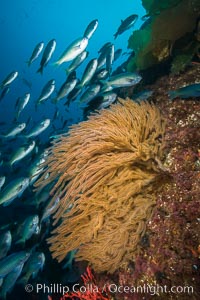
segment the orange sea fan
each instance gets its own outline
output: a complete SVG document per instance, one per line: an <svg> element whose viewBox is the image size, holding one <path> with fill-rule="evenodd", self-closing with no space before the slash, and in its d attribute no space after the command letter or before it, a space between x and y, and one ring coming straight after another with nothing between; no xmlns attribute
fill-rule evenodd
<svg viewBox="0 0 200 300"><path fill-rule="evenodd" d="M164 131L164 122L158 109L153 105L147 102L142 102L138 104L127 98L126 100L120 99L118 104L114 104L108 110L102 110L89 118L89 120L73 126L67 134L54 141L47 160L45 172L38 181L36 187L41 188L50 182L55 181L54 187L51 193L52 199L50 207L58 196L60 200L60 204L54 215L54 225L58 225L53 232L53 236L48 239L53 257L59 261L63 260L69 251L77 249L76 260L86 260L91 264L95 271L106 271L112 273L118 268L125 265L134 258L141 237L145 231L146 221L150 218L155 200L155 183L161 170L162 146L162 139ZM49 173L49 178L45 180L46 173ZM57 222L61 220L59 227Z"/></svg>

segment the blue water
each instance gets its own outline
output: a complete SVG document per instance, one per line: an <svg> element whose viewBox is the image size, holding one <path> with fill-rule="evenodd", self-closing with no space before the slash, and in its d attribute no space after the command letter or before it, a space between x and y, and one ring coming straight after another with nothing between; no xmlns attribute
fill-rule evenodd
<svg viewBox="0 0 200 300"><path fill-rule="evenodd" d="M22 113L20 117L19 121L26 121L31 113L34 120L38 121L45 117L52 117L55 107L49 100L35 113L34 108L34 104L40 93L42 88L48 80L55 78L57 90L66 78L64 70L69 63L65 63L58 68L56 68L51 64L56 61L69 44L77 38L82 36L87 25L94 19L98 19L99 23L98 28L90 40L87 48L89 55L87 59L79 69L77 73L78 77L82 76L83 71L89 60L98 56L98 51L105 42L114 42L115 49L121 48L126 52L128 39L133 29L127 31L121 35L114 41L113 36L120 24L121 20L134 13L142 17L145 13L140 1L122 0L117 1L113 0L105 0L93 1L89 0L83 1L53 0L17 1L1 1L0 18L0 24L1 28L0 33L1 48L0 63L0 82L4 79L7 74L14 70L19 71L19 76L17 80L12 83L10 92L2 102L0 108L1 120L5 120L12 124L16 99L18 97L29 91L28 87L23 83L22 78L26 79L32 83L31 96L31 101ZM51 38L56 38L57 46L51 60L45 69L43 76L36 73L40 62L41 56L28 68L25 62L28 60L35 46L38 42L43 41L46 45ZM79 113L76 106L69 117L73 117L75 123L78 119L77 116ZM122 58L115 62L114 69L126 59L126 56L122 56ZM139 18L135 25L134 29L139 28L142 22ZM62 116L67 119L69 116L66 111Z"/></svg>

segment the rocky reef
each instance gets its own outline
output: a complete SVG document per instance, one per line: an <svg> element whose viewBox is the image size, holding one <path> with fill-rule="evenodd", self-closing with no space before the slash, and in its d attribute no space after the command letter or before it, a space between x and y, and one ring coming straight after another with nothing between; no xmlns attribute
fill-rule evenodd
<svg viewBox="0 0 200 300"><path fill-rule="evenodd" d="M186 100L177 97L174 101L169 99L168 91L173 90L185 85L200 81L200 65L192 65L180 76L176 75L164 76L160 78L152 85L144 86L148 89L152 89L153 93L149 101L154 103L161 111L166 121L165 148L165 156L164 167L168 175L157 195L156 205L152 217L148 220L147 229L145 235L141 237L139 251L134 260L129 263L128 267L120 268L113 274L101 273L94 273L90 279L90 283L97 288L98 293L93 290L84 294L80 294L67 293L63 299L84 299L131 300L165 299L178 300L199 299L200 291L200 211L199 206L200 184L200 105L199 98L190 98ZM84 267L79 262L79 268ZM133 92L130 88L129 95Z"/></svg>
<svg viewBox="0 0 200 300"><path fill-rule="evenodd" d="M192 58L196 55L199 55L199 49L200 45L199 40L199 28L200 6L200 2L195 0L181 0L161 1L159 2L155 0L149 1L143 0L143 5L147 12L147 16L148 18L139 30L135 30L129 38L128 47L134 51L134 55L129 59L127 67L129 71L139 70L140 71L162 63L168 61L171 67L171 72L176 74L183 70L190 63Z"/></svg>
<svg viewBox="0 0 200 300"><path fill-rule="evenodd" d="M156 289L155 294L146 288L146 293L120 292L112 294L113 299L141 300L144 299L189 299L198 299L200 292L200 213L199 205L200 185L200 105L199 98L191 98L184 100L177 98L173 101L169 100L168 91L176 89L184 85L200 81L200 65L195 65L190 67L187 71L179 76L177 75L165 76L159 79L152 85L145 87L154 91L151 99L160 109L166 120L166 132L165 139L166 145L165 152L166 156L164 164L170 176L161 192L158 193L156 206L151 220L149 220L146 233L140 242L140 253L127 269L120 270L111 278L103 275L99 275L99 285L105 284L126 287L148 286ZM175 286L178 290L174 293L170 289ZM167 292L163 291L161 287L165 286Z"/></svg>

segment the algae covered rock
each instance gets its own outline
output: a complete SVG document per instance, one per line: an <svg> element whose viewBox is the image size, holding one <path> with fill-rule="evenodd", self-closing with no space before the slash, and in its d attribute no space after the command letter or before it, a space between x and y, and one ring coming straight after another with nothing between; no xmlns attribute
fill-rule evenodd
<svg viewBox="0 0 200 300"><path fill-rule="evenodd" d="M184 48L184 47L180 50L179 51L175 51L174 57L171 66L171 73L173 74L177 74L185 70L185 69L191 62L195 54L197 53L200 46L200 43L197 41L193 41L189 44Z"/></svg>
<svg viewBox="0 0 200 300"><path fill-rule="evenodd" d="M171 50L175 42L186 35L195 31L197 20L200 15L200 2L194 0L170 1L161 1L153 0L151 1L143 0L143 4L150 16L150 18L147 23L143 25L141 29L134 31L128 42L128 47L132 49L135 53L135 55L128 64L128 71L139 70L144 70L169 58L171 58Z"/></svg>
<svg viewBox="0 0 200 300"><path fill-rule="evenodd" d="M142 0L142 4L143 6L150 15L157 13L165 9L170 8L174 6L175 6L183 0L166 0L162 1L158 0Z"/></svg>

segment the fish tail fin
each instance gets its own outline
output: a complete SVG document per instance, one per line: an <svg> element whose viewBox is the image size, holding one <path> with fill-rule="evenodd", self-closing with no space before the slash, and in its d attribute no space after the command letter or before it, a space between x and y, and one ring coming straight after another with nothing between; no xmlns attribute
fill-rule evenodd
<svg viewBox="0 0 200 300"><path fill-rule="evenodd" d="M43 67L41 65L40 67L37 71L36 73L41 73L39 74L43 75Z"/></svg>
<svg viewBox="0 0 200 300"><path fill-rule="evenodd" d="M118 35L118 33L116 33L112 36L114 36L114 39L116 39Z"/></svg>

